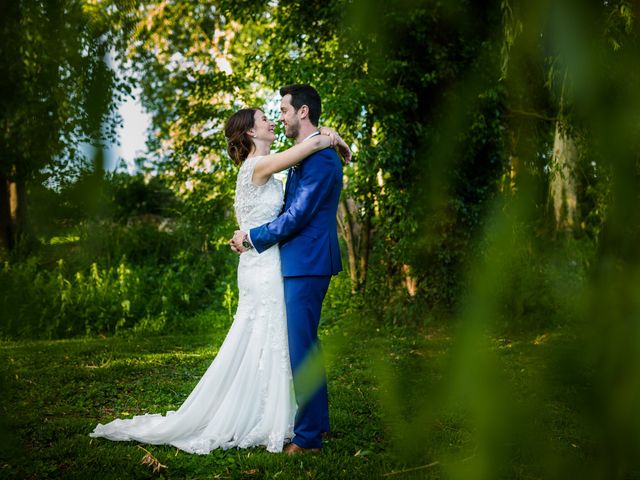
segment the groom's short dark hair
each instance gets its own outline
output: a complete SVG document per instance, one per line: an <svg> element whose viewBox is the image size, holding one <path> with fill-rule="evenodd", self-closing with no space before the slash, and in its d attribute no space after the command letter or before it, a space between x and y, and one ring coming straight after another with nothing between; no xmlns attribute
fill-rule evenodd
<svg viewBox="0 0 640 480"><path fill-rule="evenodd" d="M289 93L291 96L291 103L296 111L303 105L307 105L309 112L309 120L314 126L318 125L320 114L321 116L321 99L319 94L312 86L305 84L293 84L291 85L280 87L279 93L283 97Z"/></svg>

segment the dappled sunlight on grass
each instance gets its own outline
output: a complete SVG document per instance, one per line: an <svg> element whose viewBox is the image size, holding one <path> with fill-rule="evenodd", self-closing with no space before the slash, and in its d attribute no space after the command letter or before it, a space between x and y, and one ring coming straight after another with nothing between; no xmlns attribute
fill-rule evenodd
<svg viewBox="0 0 640 480"><path fill-rule="evenodd" d="M217 349L202 349L201 351L192 353L174 352L163 354L156 353L143 355L131 358L122 354L122 358L113 358L112 353L106 354L104 358L98 358L96 363L88 363L83 366L86 368L96 368L127 367L164 366L186 360L202 360L206 358L210 363L217 353Z"/></svg>

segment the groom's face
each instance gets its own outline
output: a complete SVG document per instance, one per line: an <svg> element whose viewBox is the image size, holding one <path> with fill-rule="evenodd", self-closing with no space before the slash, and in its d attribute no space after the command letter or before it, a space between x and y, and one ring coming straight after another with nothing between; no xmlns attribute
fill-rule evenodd
<svg viewBox="0 0 640 480"><path fill-rule="evenodd" d="M291 103L291 95L287 94L282 98L280 108L281 114L279 120L284 123L285 135L288 138L297 138L299 133L300 125L296 110Z"/></svg>

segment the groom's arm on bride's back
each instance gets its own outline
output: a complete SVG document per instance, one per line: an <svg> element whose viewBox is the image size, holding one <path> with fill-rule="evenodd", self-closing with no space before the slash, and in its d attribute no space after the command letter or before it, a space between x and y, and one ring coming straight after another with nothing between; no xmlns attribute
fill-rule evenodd
<svg viewBox="0 0 640 480"><path fill-rule="evenodd" d="M297 191L292 203L282 214L270 223L251 229L250 234L251 241L258 252L262 252L273 245L293 235L304 227L311 219L339 181L339 177L341 173L341 165L336 153L330 149L325 149L308 158L305 162L302 175L298 182Z"/></svg>

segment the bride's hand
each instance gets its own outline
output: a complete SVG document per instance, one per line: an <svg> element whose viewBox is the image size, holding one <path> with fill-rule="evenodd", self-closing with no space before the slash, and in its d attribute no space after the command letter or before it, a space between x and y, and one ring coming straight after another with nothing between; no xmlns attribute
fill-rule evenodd
<svg viewBox="0 0 640 480"><path fill-rule="evenodd" d="M239 254L244 252L247 250L242 244L243 239L246 234L244 231L236 230L231 240L228 241L232 251Z"/></svg>
<svg viewBox="0 0 640 480"><path fill-rule="evenodd" d="M326 127L321 127L320 126L319 131L321 135L329 136L331 141L331 147L335 147L337 144L339 136L336 131L330 128Z"/></svg>
<svg viewBox="0 0 640 480"><path fill-rule="evenodd" d="M337 134L336 135L338 140L336 145L334 148L341 154L344 159L346 163L350 163L352 158L352 153L347 143Z"/></svg>
<svg viewBox="0 0 640 480"><path fill-rule="evenodd" d="M339 135L336 131L330 128L326 127L321 127L319 130L322 135L326 135L330 137L331 141L331 146L337 150L343 157L346 163L348 163L351 161L352 155L351 151L349 147L346 143Z"/></svg>

